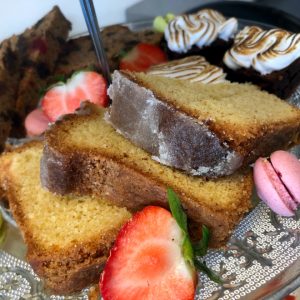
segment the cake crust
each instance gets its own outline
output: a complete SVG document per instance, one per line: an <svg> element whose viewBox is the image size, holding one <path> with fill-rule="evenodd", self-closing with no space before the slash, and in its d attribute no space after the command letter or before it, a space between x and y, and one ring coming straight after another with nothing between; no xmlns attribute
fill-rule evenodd
<svg viewBox="0 0 300 300"><path fill-rule="evenodd" d="M27 248L27 259L33 269L40 277L44 279L46 288L52 293L64 295L80 291L84 288L93 284L98 283L100 275L109 254L110 249L118 233L120 226L116 226L111 229L99 234L95 229L95 236L87 241L80 242L76 240L76 234L74 234L74 241L67 246L55 244L50 247L37 239L37 229L32 227L28 220L28 216L23 208L24 203L20 200L22 196L18 182L14 180L15 172L10 170L11 163L14 156L18 153L26 152L27 149L36 151L41 153L42 147L42 142L31 142L0 156L0 184L4 197L8 199L11 212L23 235Z"/></svg>

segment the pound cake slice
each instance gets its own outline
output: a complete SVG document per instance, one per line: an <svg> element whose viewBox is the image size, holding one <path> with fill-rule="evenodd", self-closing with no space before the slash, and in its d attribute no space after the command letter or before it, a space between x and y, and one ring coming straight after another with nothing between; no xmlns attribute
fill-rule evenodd
<svg viewBox="0 0 300 300"><path fill-rule="evenodd" d="M92 195L102 197L121 207L126 207L131 211L136 211L150 204L158 205L168 208L166 196L166 187L171 187L181 198L182 204L193 224L194 234L201 228L201 224L206 224L212 232L212 246L219 246L224 245L233 229L244 215L250 208L250 199L252 188L252 177L251 173L243 174L237 174L216 180L208 180L187 175L174 169L162 165L154 161L148 153L134 145L115 131L103 118L105 110L91 105L87 106L91 114L71 115L67 116L61 121L57 121L45 134L44 150L41 162L41 184L52 192L59 194Z"/></svg>
<svg viewBox="0 0 300 300"><path fill-rule="evenodd" d="M267 156L272 152L279 149L285 149L299 142L300 124L300 110L250 84L226 83L213 84L193 83L187 81L141 73L122 72L114 71L112 84L109 89L109 94L112 100L112 104L107 119L119 132L134 143L148 152L158 161L185 171L190 174L211 177L217 177L231 174L241 167L247 166L261 156Z"/></svg>
<svg viewBox="0 0 300 300"><path fill-rule="evenodd" d="M124 223L129 219L131 215L128 210L110 205L99 197L82 197L56 196L41 188L39 175L40 171L40 161L43 146L41 142L33 142L4 154L0 158L0 186L9 202L10 208L28 247L27 258L36 273L44 280L46 285L53 293L66 294L77 291L99 281L100 273L119 230Z"/></svg>

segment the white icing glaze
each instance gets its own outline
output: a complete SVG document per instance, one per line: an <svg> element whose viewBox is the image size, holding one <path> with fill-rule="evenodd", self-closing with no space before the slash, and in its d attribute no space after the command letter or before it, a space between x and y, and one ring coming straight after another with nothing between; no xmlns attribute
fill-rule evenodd
<svg viewBox="0 0 300 300"><path fill-rule="evenodd" d="M219 83L226 82L225 78L226 76L222 69L216 66L210 64L206 61L204 57L200 56L190 56L185 58L172 61L162 64L154 66L146 73L153 75L180 79L183 80L187 80L191 82L212 83Z"/></svg>
<svg viewBox="0 0 300 300"><path fill-rule="evenodd" d="M228 67L234 70L241 68L249 68L251 67L263 75L268 74L274 71L281 70L288 66L300 57L300 34L291 33L281 29L264 30L255 26L247 26L237 34L234 41L234 45L225 54L223 61Z"/></svg>
<svg viewBox="0 0 300 300"><path fill-rule="evenodd" d="M169 49L175 52L181 53L185 53L195 45L201 48L205 46L208 46L218 38L228 41L231 37L232 38L237 30L237 19L233 18L226 20L224 16L215 10L209 9L204 9L194 14L177 16L171 21L169 23L164 32L166 41L167 41Z"/></svg>

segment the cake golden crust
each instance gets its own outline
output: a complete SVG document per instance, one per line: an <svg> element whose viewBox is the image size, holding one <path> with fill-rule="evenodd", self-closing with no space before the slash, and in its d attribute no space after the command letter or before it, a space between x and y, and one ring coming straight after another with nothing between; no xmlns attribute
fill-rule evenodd
<svg viewBox="0 0 300 300"><path fill-rule="evenodd" d="M204 179L191 177L153 161L150 156L142 150L135 147L119 135L107 124L102 120L104 112L101 110L90 115L70 115L59 121L48 130L45 135L45 145L41 165L41 181L44 187L53 192L60 194L93 195L102 196L119 206L126 207L133 211L137 210L147 205L156 204L167 207L166 188L171 187L181 198L182 204L193 224L193 228L200 229L200 224L205 224L212 230L212 246L216 247L224 245L233 229L243 216L251 208L250 199L252 188L252 178L251 173L234 175L224 179L208 181ZM96 141L93 147L90 143L75 143L71 136L82 125L86 134L85 141L89 140L93 143L94 134L102 132L110 139L119 139L113 142L115 148L119 148L116 153L111 149L112 145L101 146L110 140L102 140L99 145ZM215 194L217 198L224 193L224 199L212 199L214 189L218 190ZM136 157L136 163L130 161L130 157ZM132 151L138 151L133 156ZM95 125L95 130L90 129Z"/></svg>
<svg viewBox="0 0 300 300"><path fill-rule="evenodd" d="M17 174L14 164L20 155L32 165L33 176L39 177L34 166L39 164L39 159L42 152L42 142L33 142L4 154L0 158L0 184L6 198L8 199L11 211L23 235L25 242L28 247L27 256L28 261L39 276L45 280L46 287L50 289L53 293L62 294L67 294L81 290L90 285L98 282L101 270L105 263L112 245L121 226L131 215L124 209L115 208L113 212L117 214L117 220L108 225L102 230L95 228L90 228L88 237L83 236L76 228L76 222L74 222L73 230L66 235L67 242L55 237L50 242L42 236L46 233L36 216L36 204L43 214L39 216L40 220L52 216L47 211L43 211L41 201L52 201L61 206L57 210L50 205L45 207L56 214L62 214L64 209L66 210L65 214L66 222L63 227L53 227L53 232L58 234L73 225L68 217L68 213L71 217L72 211L68 211L68 206L64 207L60 202L68 201L62 197L55 196L45 191L41 192L42 188L36 186L30 198L26 199L27 188L25 183L30 181L28 171L18 170L22 175ZM107 210L108 205L105 206L96 200L70 198L69 201L80 203L85 202L82 206L88 206L90 201L94 201L99 209ZM28 175L23 184L20 176ZM51 224L56 221L49 219L46 221ZM89 215L85 216L88 222ZM50 235L50 226L47 233ZM44 199L38 199L39 196Z"/></svg>

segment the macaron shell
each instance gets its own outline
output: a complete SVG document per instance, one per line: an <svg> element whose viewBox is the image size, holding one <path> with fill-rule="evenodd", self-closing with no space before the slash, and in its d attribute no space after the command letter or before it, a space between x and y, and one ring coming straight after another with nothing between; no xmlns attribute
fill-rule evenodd
<svg viewBox="0 0 300 300"><path fill-rule="evenodd" d="M26 131L28 136L36 136L41 134L48 128L48 124L50 123L49 119L47 117L39 107L28 114L25 120L25 125Z"/></svg>
<svg viewBox="0 0 300 300"><path fill-rule="evenodd" d="M300 204L300 162L297 157L290 153L285 151L275 151L270 157L271 162L274 168L279 175L281 180L287 188L291 195L293 196L294 200Z"/></svg>
<svg viewBox="0 0 300 300"><path fill-rule="evenodd" d="M259 158L255 163L254 168L254 179L257 191L258 196L276 213L282 216L293 216L295 212L288 207L286 203L292 200L290 196L286 190L284 186L278 177L272 166L268 160L263 158Z"/></svg>

